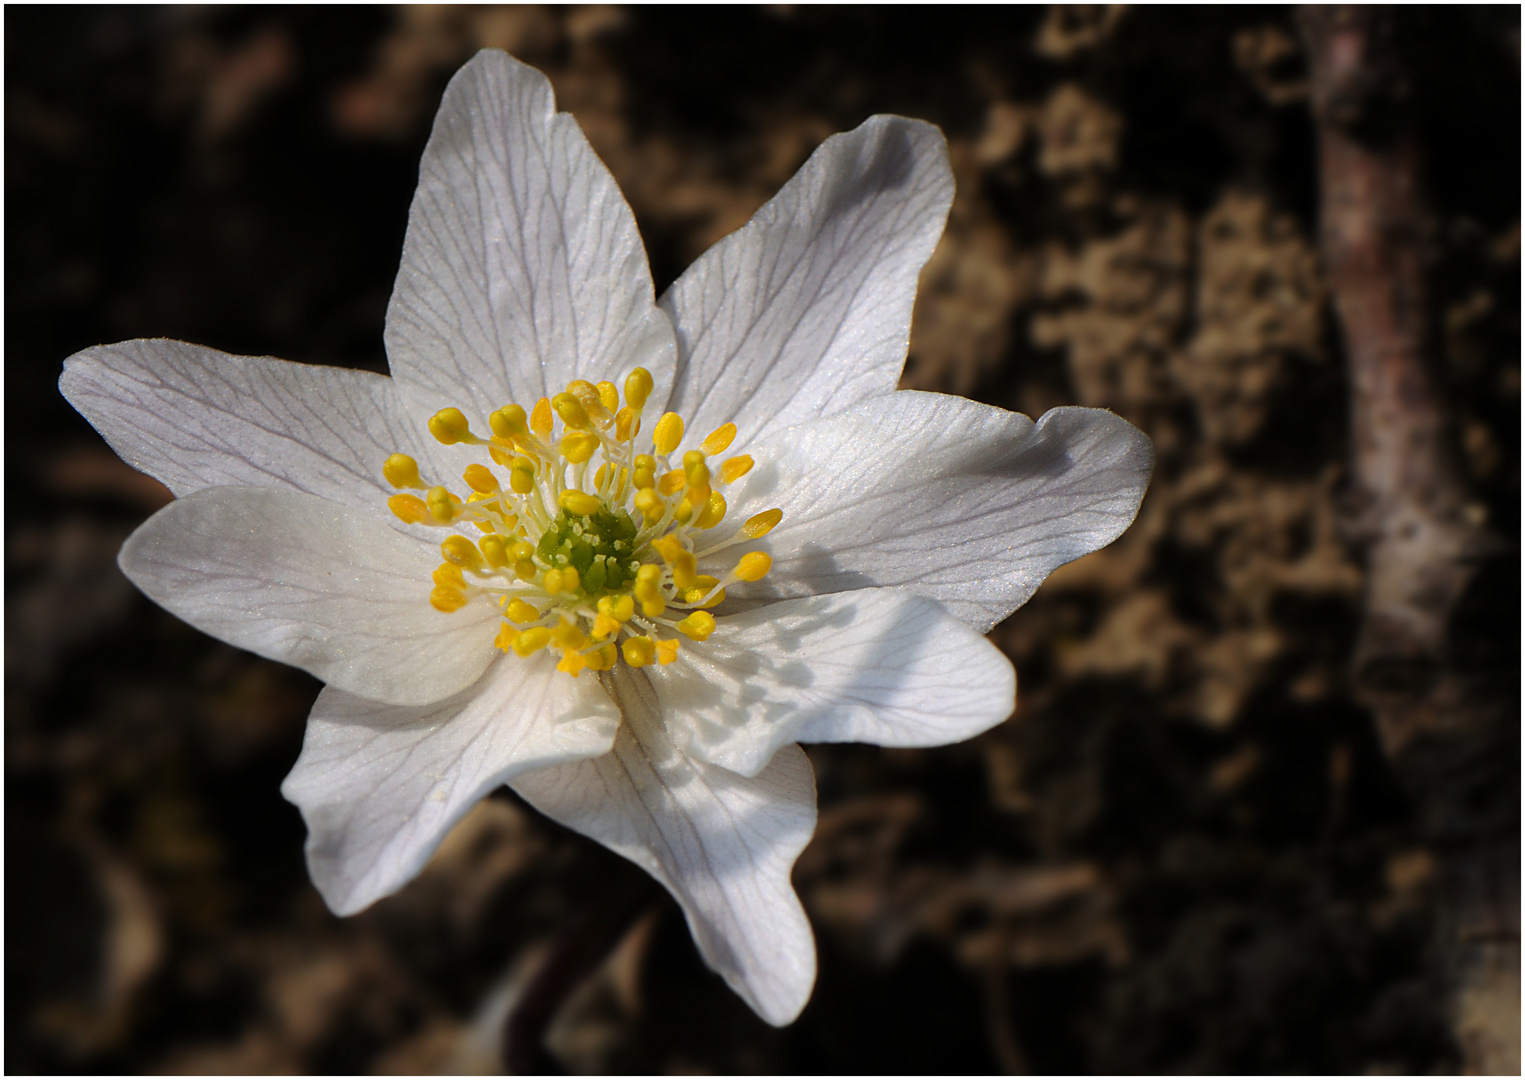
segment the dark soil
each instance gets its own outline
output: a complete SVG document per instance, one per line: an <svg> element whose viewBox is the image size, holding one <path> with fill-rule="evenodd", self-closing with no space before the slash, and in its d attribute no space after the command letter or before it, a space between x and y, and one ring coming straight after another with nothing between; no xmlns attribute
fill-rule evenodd
<svg viewBox="0 0 1525 1080"><path fill-rule="evenodd" d="M10 7L6 17L6 1069L10 1072L464 1072L493 1070L504 1002L583 904L635 870L501 793L472 813L414 885L348 921L330 916L305 877L302 821L277 788L296 757L316 681L205 638L139 596L114 566L118 545L168 494L119 462L55 391L63 358L88 345L134 337L177 337L233 352L385 370L381 328L424 140L444 82L479 45L499 45L545 70L635 207L661 290L707 245L747 220L824 137L882 111L926 118L946 131L960 188L946 237L924 276L904 385L955 392L1032 414L1068 402L1112 408L1154 436L1160 465L1138 521L1119 543L1061 571L993 635L1020 672L1019 715L982 738L948 749L815 748L821 827L794 874L819 939L820 983L798 1024L768 1029L700 963L675 905L655 901L551 1029L545 1064L577 1072L1430 1072L1460 1065L1427 953L1435 927L1435 856L1347 683L1365 575L1346 531L1346 378L1314 241L1317 171L1301 46L1285 9L584 9L146 8ZM1517 567L1519 526L1519 37L1517 8L1418 10L1406 15L1431 181L1439 343L1472 486ZM1518 576L1470 610L1481 665L1508 672L1518 659Z"/></svg>

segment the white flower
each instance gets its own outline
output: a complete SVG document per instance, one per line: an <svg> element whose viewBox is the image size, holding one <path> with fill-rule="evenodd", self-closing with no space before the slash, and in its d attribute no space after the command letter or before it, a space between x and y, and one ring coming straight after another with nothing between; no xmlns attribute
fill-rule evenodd
<svg viewBox="0 0 1525 1080"><path fill-rule="evenodd" d="M482 51L449 84L426 152L385 332L392 376L241 357L165 340L90 348L67 361L60 388L126 461L164 481L178 497L136 531L121 553L123 571L156 602L209 634L324 679L300 759L282 789L307 820L310 875L334 912L352 914L409 882L461 815L504 782L545 813L643 866L675 895L706 961L768 1022L786 1024L803 1008L815 976L814 941L789 875L815 824L814 776L797 740L927 747L966 739L1004 720L1014 708L1015 672L982 634L1023 603L1053 568L1110 542L1133 520L1153 463L1147 437L1104 410L1056 408L1039 421L954 397L898 390L918 273L939 238L954 188L942 135L927 123L881 115L827 141L752 222L705 253L657 304L633 214L570 115L556 113L546 78L500 52Z"/></svg>

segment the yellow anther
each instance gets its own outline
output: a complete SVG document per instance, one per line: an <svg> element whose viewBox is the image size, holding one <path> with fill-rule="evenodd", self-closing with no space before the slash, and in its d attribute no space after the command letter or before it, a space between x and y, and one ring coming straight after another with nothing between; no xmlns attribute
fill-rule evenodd
<svg viewBox="0 0 1525 1080"><path fill-rule="evenodd" d="M737 426L733 423L728 423L718 428L707 436L700 446L704 454L713 456L723 452L731 445L737 433Z"/></svg>
<svg viewBox="0 0 1525 1080"><path fill-rule="evenodd" d="M567 392L573 395L582 405L593 424L602 429L607 429L613 422L612 410L605 408L597 387L585 380L575 380L568 385Z"/></svg>
<svg viewBox="0 0 1525 1080"><path fill-rule="evenodd" d="M710 575L699 575L694 587L685 591L681 598L686 604L699 604L719 583L717 579ZM700 606L706 609L715 607L724 601L726 593L722 588Z"/></svg>
<svg viewBox="0 0 1525 1080"><path fill-rule="evenodd" d="M687 485L687 478L682 470L672 470L661 477L657 486L658 491L665 496L671 496L683 490Z"/></svg>
<svg viewBox="0 0 1525 1080"><path fill-rule="evenodd" d="M532 560L534 553L534 547L525 541L518 541L509 547L508 552L511 559L517 563Z"/></svg>
<svg viewBox="0 0 1525 1080"><path fill-rule="evenodd" d="M586 407L573 393L564 392L556 395L551 401L552 406L568 428L587 429L593 426Z"/></svg>
<svg viewBox="0 0 1525 1080"><path fill-rule="evenodd" d="M680 590L693 588L697 583L696 559L693 553L685 549L679 539L675 535L669 534L652 542L652 547L657 550L672 571L675 586ZM638 583L641 576L638 572Z"/></svg>
<svg viewBox="0 0 1525 1080"><path fill-rule="evenodd" d="M513 459L513 454L507 449L497 445L489 444L488 451L494 462L505 468L510 467Z"/></svg>
<svg viewBox="0 0 1525 1080"><path fill-rule="evenodd" d="M636 488L651 488L655 486L656 472L655 459L650 455L641 454L635 456L633 463L634 471L632 475L632 482Z"/></svg>
<svg viewBox="0 0 1525 1080"><path fill-rule="evenodd" d="M634 600L630 595L626 594L605 596L598 601L597 608L600 615L609 617L620 623L627 622L634 616Z"/></svg>
<svg viewBox="0 0 1525 1080"><path fill-rule="evenodd" d="M578 651L572 649L564 652L562 658L557 664L557 670L576 678L580 675L581 671L589 667L586 658Z"/></svg>
<svg viewBox="0 0 1525 1080"><path fill-rule="evenodd" d="M665 511L665 503L651 487L644 487L637 491L633 501L634 505L642 514L648 524L654 524L661 519Z"/></svg>
<svg viewBox="0 0 1525 1080"><path fill-rule="evenodd" d="M466 586L462 572L460 568L450 563L443 563L433 572L432 579L437 586L464 590Z"/></svg>
<svg viewBox="0 0 1525 1080"><path fill-rule="evenodd" d="M564 618L551 632L552 644L562 649L580 649L586 642L586 635L572 622Z"/></svg>
<svg viewBox="0 0 1525 1080"><path fill-rule="evenodd" d="M673 534L668 534L651 541L651 547L661 555L665 561L671 564L672 560L684 549L681 540ZM642 572L638 570L637 579L641 580Z"/></svg>
<svg viewBox="0 0 1525 1080"><path fill-rule="evenodd" d="M658 420L653 432L653 441L656 452L662 455L670 454L681 442L684 430L683 420L677 413L667 412Z"/></svg>
<svg viewBox="0 0 1525 1080"><path fill-rule="evenodd" d="M674 519L680 524L687 524L693 515L693 504L689 499L685 498L678 506L674 514Z"/></svg>
<svg viewBox="0 0 1525 1080"><path fill-rule="evenodd" d="M741 455L726 460L721 467L720 474L722 482L729 484L740 478L752 469L755 461L748 455Z"/></svg>
<svg viewBox="0 0 1525 1080"><path fill-rule="evenodd" d="M431 591L430 598L431 606L444 613L449 613L459 609L466 603L465 593L458 589L445 586L437 586Z"/></svg>
<svg viewBox="0 0 1525 1080"><path fill-rule="evenodd" d="M783 516L782 510L775 508L755 515L745 522L741 530L748 538L757 539L769 533L779 524Z"/></svg>
<svg viewBox="0 0 1525 1080"><path fill-rule="evenodd" d="M526 494L534 489L537 468L534 459L522 455L514 459L510 467L510 487L515 493Z"/></svg>
<svg viewBox="0 0 1525 1080"><path fill-rule="evenodd" d="M441 545L442 555L446 561L465 569L480 570L484 560L481 552L470 539L459 535L452 535L444 540Z"/></svg>
<svg viewBox="0 0 1525 1080"><path fill-rule="evenodd" d="M560 453L571 464L580 464L590 459L600 446L600 439L595 433L582 430L573 430L566 433L559 444Z"/></svg>
<svg viewBox="0 0 1525 1080"><path fill-rule="evenodd" d="M415 524L423 522L430 517L429 509L424 500L410 494L397 494L388 499L388 506L397 517L406 523Z"/></svg>
<svg viewBox="0 0 1525 1080"><path fill-rule="evenodd" d="M542 397L537 402L530 415L529 424L531 431L542 440L549 438L553 425L553 416L551 404L548 398Z"/></svg>
<svg viewBox="0 0 1525 1080"><path fill-rule="evenodd" d="M537 621L541 616L539 609L521 599L515 599L509 602L506 613L509 619L516 623L525 624Z"/></svg>
<svg viewBox="0 0 1525 1080"><path fill-rule="evenodd" d="M751 552L741 557L736 566L734 572L739 579L750 582L758 581L770 571L772 564L771 556L763 552Z"/></svg>
<svg viewBox="0 0 1525 1080"><path fill-rule="evenodd" d="M500 534L494 532L482 537L478 543L480 550L488 565L496 569L500 569L510 566L513 561L508 554L508 541Z"/></svg>
<svg viewBox="0 0 1525 1080"><path fill-rule="evenodd" d="M506 623L502 623L493 645L506 653L512 648L520 633L518 629Z"/></svg>
<svg viewBox="0 0 1525 1080"><path fill-rule="evenodd" d="M701 610L692 613L676 625L677 629L694 641L704 642L715 630L715 620L708 612Z"/></svg>
<svg viewBox="0 0 1525 1080"><path fill-rule="evenodd" d="M467 466L463 474L463 479L475 492L485 495L495 494L502 489L496 477L489 469L482 465L473 463Z"/></svg>
<svg viewBox="0 0 1525 1080"><path fill-rule="evenodd" d="M603 640L617 634L621 628L621 622L607 615L600 613L595 618L590 635L596 640Z"/></svg>
<svg viewBox="0 0 1525 1080"><path fill-rule="evenodd" d="M429 515L436 523L448 523L454 519L459 501L443 487L437 486L429 490L425 498Z"/></svg>
<svg viewBox="0 0 1525 1080"><path fill-rule="evenodd" d="M682 466L686 474L690 473L698 467L705 465L705 456L703 452L698 450L691 450L684 453L682 459Z"/></svg>
<svg viewBox="0 0 1525 1080"><path fill-rule="evenodd" d="M459 409L453 408L439 410L428 422L429 431L443 445L453 445L460 442L475 443L479 441L470 431L467 419Z"/></svg>
<svg viewBox="0 0 1525 1080"><path fill-rule="evenodd" d="M642 411L654 384L652 376L646 369L637 367L630 373L625 382L625 400L637 415Z"/></svg>
<svg viewBox="0 0 1525 1080"><path fill-rule="evenodd" d="M542 579L542 588L549 594L554 596L562 592L563 582L563 571L554 568L547 571Z"/></svg>
<svg viewBox="0 0 1525 1080"><path fill-rule="evenodd" d="M673 662L677 659L679 647L678 639L659 640L655 642L657 662L664 666Z"/></svg>
<svg viewBox="0 0 1525 1080"><path fill-rule="evenodd" d="M639 668L651 664L655 658L656 652L655 644L650 637L642 635L629 638L623 643L622 650L626 662L632 667Z"/></svg>
<svg viewBox="0 0 1525 1080"><path fill-rule="evenodd" d="M416 460L407 454L395 453L387 458L383 466L383 473L386 480L396 488L416 488L421 489L425 487L420 478Z"/></svg>
<svg viewBox="0 0 1525 1080"><path fill-rule="evenodd" d="M515 404L509 404L489 415L489 425L495 436L508 440L527 437L530 433L524 408Z"/></svg>
<svg viewBox="0 0 1525 1080"><path fill-rule="evenodd" d="M513 642L511 647L515 653L521 657L527 657L548 645L551 639L551 631L544 627L535 627L519 633Z"/></svg>
<svg viewBox="0 0 1525 1080"><path fill-rule="evenodd" d="M640 601L643 614L650 618L658 617L665 611L666 598L661 588L662 570L654 564L644 564L639 568L635 585L633 590L635 598Z"/></svg>
<svg viewBox="0 0 1525 1080"><path fill-rule="evenodd" d="M606 380L598 382L596 389L599 400L603 407L612 414L620 410L618 388L611 382Z"/></svg>
<svg viewBox="0 0 1525 1080"><path fill-rule="evenodd" d="M567 593L576 593L581 585L581 578L579 572L573 567L567 567L562 570L563 583L562 590Z"/></svg>
<svg viewBox="0 0 1525 1080"><path fill-rule="evenodd" d="M514 567L514 572L517 579L527 582L533 582L538 572L537 564L530 559L515 560Z"/></svg>
<svg viewBox="0 0 1525 1080"><path fill-rule="evenodd" d="M686 500L692 506L699 507L701 514L707 507L712 490L708 482L691 484L686 494Z"/></svg>
<svg viewBox="0 0 1525 1080"><path fill-rule="evenodd" d="M570 513L583 516L589 516L597 512L601 505L599 499L595 496L574 488L570 488L562 491L559 497L559 503L562 508Z"/></svg>
<svg viewBox="0 0 1525 1080"><path fill-rule="evenodd" d="M720 523L727 511L727 503L723 496L720 492L712 490L710 494L705 507L693 524L696 528L709 529Z"/></svg>
<svg viewBox="0 0 1525 1080"><path fill-rule="evenodd" d="M639 419L628 405L619 409L615 416L615 436L617 441L627 442L639 431Z"/></svg>
<svg viewBox="0 0 1525 1080"><path fill-rule="evenodd" d="M618 658L618 649L614 642L608 642L596 649L584 654L586 662L588 668L595 671L606 671L612 669Z"/></svg>

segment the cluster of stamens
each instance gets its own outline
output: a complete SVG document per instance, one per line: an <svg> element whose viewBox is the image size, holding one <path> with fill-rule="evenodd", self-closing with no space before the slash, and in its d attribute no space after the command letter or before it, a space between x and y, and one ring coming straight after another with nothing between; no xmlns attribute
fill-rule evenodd
<svg viewBox="0 0 1525 1080"><path fill-rule="evenodd" d="M726 459L712 472L709 461L730 447L737 428L728 422L674 462L670 460L684 437L684 420L668 411L653 425L649 453L635 453L644 407L654 384L650 372L637 367L625 381L623 407L615 384L573 381L562 394L540 399L529 413L512 403L490 414L490 437L474 434L460 409L444 408L429 420L429 430L441 444L481 446L502 473L481 462L465 468L466 498L421 481L417 460L399 452L386 459L383 474L395 488L422 491L422 496L402 492L389 498L389 508L404 522L447 527L470 523L483 535L473 539L457 533L444 539L430 602L440 612L458 611L477 590L493 596L505 615L494 644L523 658L548 647L562 652L558 669L576 677L582 670L609 671L621 657L634 668L676 660L681 636L702 643L716 629L711 609L723 602L727 585L761 579L772 566L766 552L748 551L721 577L700 573L697 561L768 534L783 517L778 508L755 515L733 533L700 547L727 515L727 501L719 489L739 479L754 466L747 454Z"/></svg>

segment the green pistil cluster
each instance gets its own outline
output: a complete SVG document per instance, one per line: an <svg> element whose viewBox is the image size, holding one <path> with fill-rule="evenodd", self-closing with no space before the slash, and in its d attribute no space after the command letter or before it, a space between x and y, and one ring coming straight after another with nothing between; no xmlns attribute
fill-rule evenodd
<svg viewBox="0 0 1525 1080"><path fill-rule="evenodd" d="M536 549L538 559L549 569L564 571L569 568L577 570L580 594L592 600L602 595L624 591L634 582L640 564L633 549L638 527L625 510L612 511L604 506L591 515L581 515L563 510L553 519L539 539Z"/></svg>

